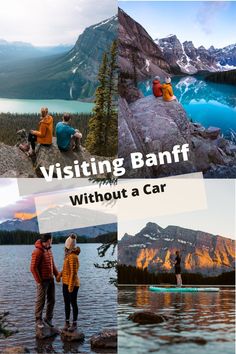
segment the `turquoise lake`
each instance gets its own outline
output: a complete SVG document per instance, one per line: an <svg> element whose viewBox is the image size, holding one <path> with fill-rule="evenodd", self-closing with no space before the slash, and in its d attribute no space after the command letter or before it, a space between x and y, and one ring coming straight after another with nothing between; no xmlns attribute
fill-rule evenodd
<svg viewBox="0 0 236 354"><path fill-rule="evenodd" d="M236 129L236 86L206 82L201 75L197 76L192 76L176 77L172 79L172 84L174 93L187 112L189 119L199 123L206 127L212 126L219 127L224 136L234 139ZM152 94L152 79L139 84L139 88L145 96Z"/></svg>
<svg viewBox="0 0 236 354"><path fill-rule="evenodd" d="M53 113L62 113L66 112L73 113L90 113L94 107L94 103L83 102L74 100L58 100L50 99L46 100L14 99L0 98L0 113L18 113L22 114L27 113L36 113L40 112L40 107L48 107L49 111Z"/></svg>

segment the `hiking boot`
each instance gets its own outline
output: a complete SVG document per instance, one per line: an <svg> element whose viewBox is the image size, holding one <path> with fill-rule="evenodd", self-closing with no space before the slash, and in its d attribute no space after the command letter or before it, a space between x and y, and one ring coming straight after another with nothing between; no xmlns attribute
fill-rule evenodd
<svg viewBox="0 0 236 354"><path fill-rule="evenodd" d="M63 331L68 331L70 327L70 322L68 321L66 321L64 327L63 326Z"/></svg>
<svg viewBox="0 0 236 354"><path fill-rule="evenodd" d="M36 326L40 329L44 328L44 324L42 320L40 319L36 321Z"/></svg>
<svg viewBox="0 0 236 354"><path fill-rule="evenodd" d="M52 321L45 318L44 319L45 325L46 323L49 327L53 328L54 326L52 323Z"/></svg>
<svg viewBox="0 0 236 354"><path fill-rule="evenodd" d="M73 332L77 330L77 322L73 322L73 324L69 327L68 331L71 332Z"/></svg>

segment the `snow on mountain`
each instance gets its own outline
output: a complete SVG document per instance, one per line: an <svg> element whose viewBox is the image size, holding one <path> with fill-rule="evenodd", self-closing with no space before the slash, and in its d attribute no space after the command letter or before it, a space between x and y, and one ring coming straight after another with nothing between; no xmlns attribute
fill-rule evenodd
<svg viewBox="0 0 236 354"><path fill-rule="evenodd" d="M207 50L203 45L197 48L194 46L192 41L186 41L182 43L179 40L176 35L169 35L164 38L159 38L154 41L159 47L163 53L164 57L171 66L174 71L178 71L189 74L194 74L200 71L208 71L212 72L219 71L230 70L236 68L236 44L230 45L221 49L217 49L212 46Z"/></svg>

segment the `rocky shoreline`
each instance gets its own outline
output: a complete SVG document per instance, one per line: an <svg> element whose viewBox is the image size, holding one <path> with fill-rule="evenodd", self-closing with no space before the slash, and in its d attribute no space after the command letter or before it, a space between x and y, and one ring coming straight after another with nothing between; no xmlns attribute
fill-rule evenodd
<svg viewBox="0 0 236 354"><path fill-rule="evenodd" d="M210 127L207 129L197 123L190 122L185 111L180 103L176 101L166 102L161 98L157 98L153 96L137 98L134 102L128 104L125 98L119 98L119 156L125 158L126 164L126 177L137 177L141 178L150 177L162 177L203 171L205 178L236 178L236 145L221 136L221 130L217 127ZM131 169L128 157L130 153L138 151L144 154L153 153L157 153L163 151L172 151L173 145L189 144L190 151L189 156L189 160L171 164L141 169L137 171Z"/></svg>

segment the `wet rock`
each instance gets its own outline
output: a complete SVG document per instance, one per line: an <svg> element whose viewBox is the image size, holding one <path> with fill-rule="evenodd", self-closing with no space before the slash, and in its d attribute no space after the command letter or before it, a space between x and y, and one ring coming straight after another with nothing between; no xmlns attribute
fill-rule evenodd
<svg viewBox="0 0 236 354"><path fill-rule="evenodd" d="M220 134L220 130L221 132L220 128L214 127L210 127L205 130L206 137L212 139L216 139Z"/></svg>
<svg viewBox="0 0 236 354"><path fill-rule="evenodd" d="M104 329L103 331L92 336L90 340L92 350L93 349L116 349L117 347L117 330L115 329Z"/></svg>
<svg viewBox="0 0 236 354"><path fill-rule="evenodd" d="M9 347L4 349L3 352L0 353L4 354L21 354L30 353L29 349L25 347L21 346L16 346L18 347Z"/></svg>
<svg viewBox="0 0 236 354"><path fill-rule="evenodd" d="M67 342L83 341L84 340L85 336L82 332L77 331L71 332L63 330L62 329L61 335L61 339L66 342Z"/></svg>
<svg viewBox="0 0 236 354"><path fill-rule="evenodd" d="M60 334L60 330L58 328L54 327L45 326L41 329L36 326L36 338L39 339L44 339L56 336L59 334Z"/></svg>
<svg viewBox="0 0 236 354"><path fill-rule="evenodd" d="M163 315L159 315L154 313L150 311L140 311L129 315L127 319L131 320L136 323L141 324L158 324L164 322L165 322L169 319L167 317Z"/></svg>

